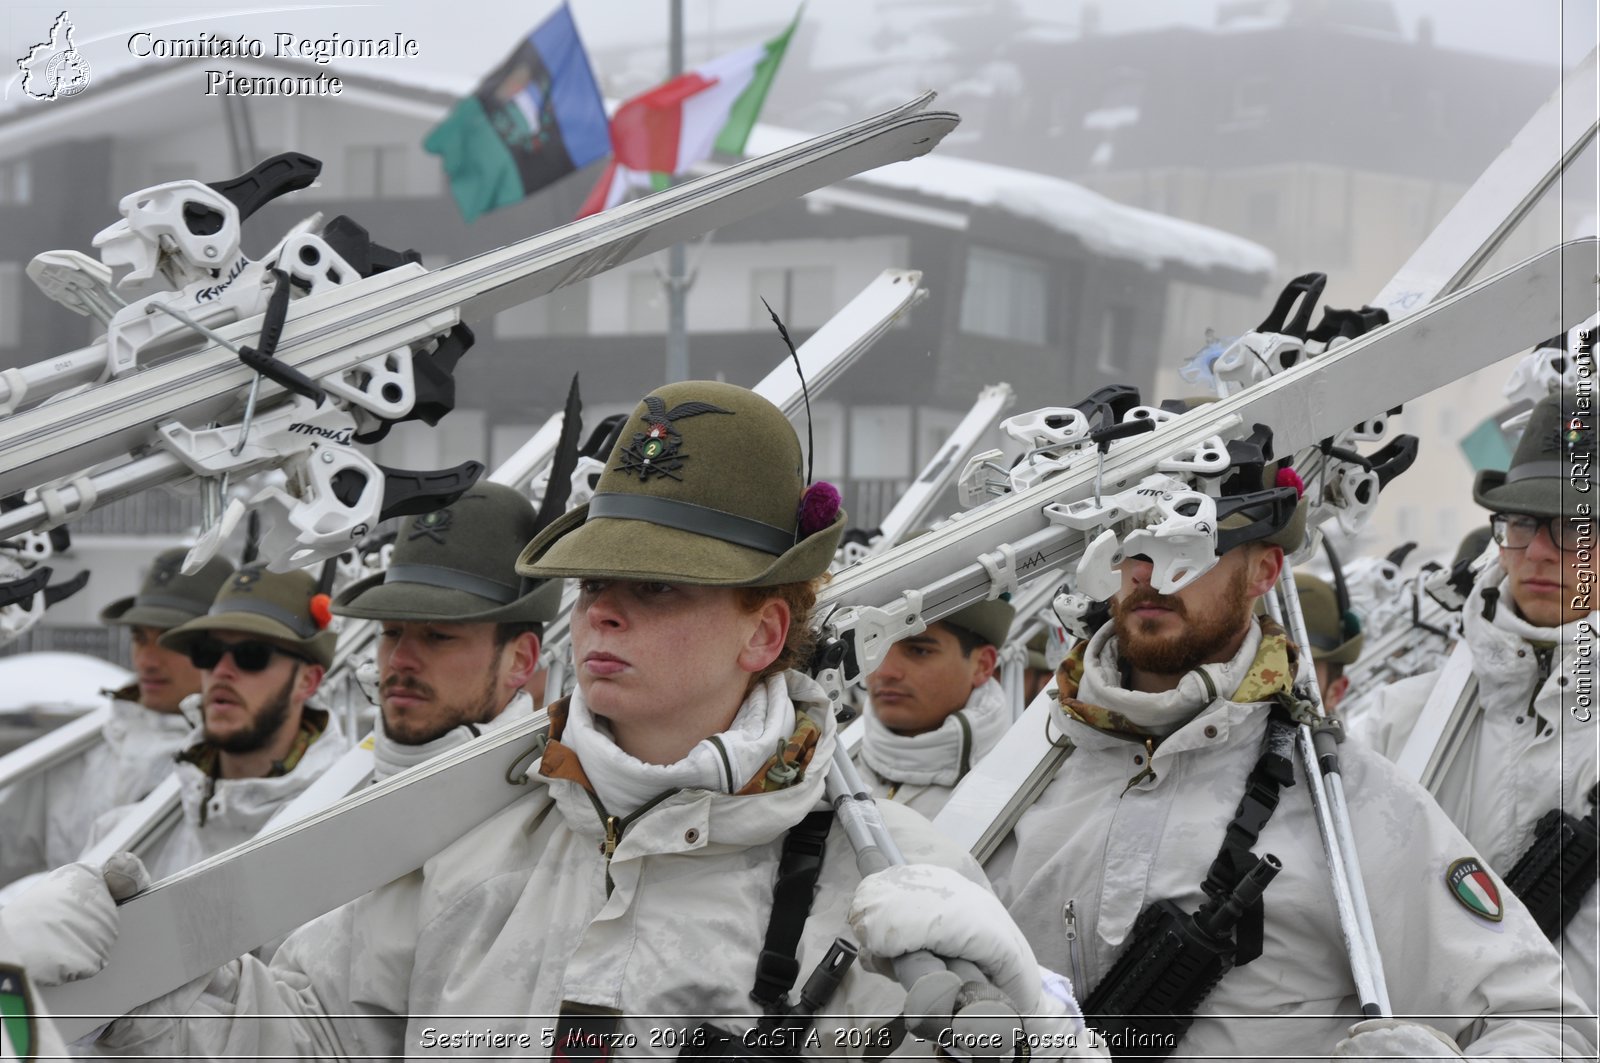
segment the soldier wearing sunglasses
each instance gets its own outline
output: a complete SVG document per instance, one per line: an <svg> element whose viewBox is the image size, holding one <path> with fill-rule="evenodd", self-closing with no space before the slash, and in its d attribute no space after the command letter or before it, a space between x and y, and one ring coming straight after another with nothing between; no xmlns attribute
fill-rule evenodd
<svg viewBox="0 0 1600 1063"><path fill-rule="evenodd" d="M1507 472L1479 472L1473 498L1491 512L1490 527L1498 553L1480 571L1463 613L1465 640L1471 651L1476 688L1462 745L1434 785L1434 797L1497 873L1506 877L1532 845L1544 815L1559 808L1581 820L1590 810L1589 795L1600 774L1595 713L1596 635L1600 621L1594 611L1595 494L1591 481L1596 450L1592 400L1570 392L1537 403ZM1592 866L1585 897L1563 908L1566 926L1547 930L1563 957L1568 981L1592 1012L1600 995L1596 953L1600 925ZM1371 708L1372 738L1392 758L1400 754L1440 673L1432 673L1403 681L1381 692Z"/></svg>
<svg viewBox="0 0 1600 1063"><path fill-rule="evenodd" d="M240 569L224 583L207 612L164 633L161 646L183 654L200 673L202 722L177 757L183 820L144 857L153 877L160 879L253 837L272 815L330 766L349 745L334 716L309 704L332 660L335 642L326 597L318 594L315 581L307 572L272 573L257 564ZM113 810L99 826L107 828L122 810Z"/></svg>
<svg viewBox="0 0 1600 1063"><path fill-rule="evenodd" d="M181 571L187 550L179 547L155 556L137 594L114 601L99 614L103 624L129 628L134 681L118 691L107 691L110 715L102 731L102 739L85 752L0 792L0 885L71 862L88 845L96 820L110 810L142 799L172 771L173 761L192 727L178 709L185 698L199 693L200 676L186 656L159 647L161 634L205 612L234 567L217 557L189 576Z"/></svg>

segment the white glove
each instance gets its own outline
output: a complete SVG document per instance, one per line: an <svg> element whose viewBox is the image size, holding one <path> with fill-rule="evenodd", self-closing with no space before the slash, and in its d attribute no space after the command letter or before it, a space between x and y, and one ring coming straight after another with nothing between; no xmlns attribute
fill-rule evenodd
<svg viewBox="0 0 1600 1063"><path fill-rule="evenodd" d="M1332 1056L1339 1059L1373 1059L1396 1058L1419 1059L1462 1059L1460 1048L1452 1038L1429 1025L1388 1018L1363 1020L1350 1027L1350 1036L1336 1045Z"/></svg>
<svg viewBox="0 0 1600 1063"><path fill-rule="evenodd" d="M855 891L847 918L861 946L862 958L876 971L886 972L892 959L924 949L945 959L964 959L976 965L999 991L1003 992L1023 1015L1038 1011L1041 993L1040 970L1030 946L999 900L989 891L949 868L930 864L895 865L863 878Z"/></svg>
<svg viewBox="0 0 1600 1063"><path fill-rule="evenodd" d="M36 986L56 986L91 976L104 968L118 933L118 914L115 901L128 897L151 884L148 872L135 855L126 852L113 855L102 870L85 863L68 864L50 873L45 879L0 910L0 925L15 954L7 958L25 968Z"/></svg>

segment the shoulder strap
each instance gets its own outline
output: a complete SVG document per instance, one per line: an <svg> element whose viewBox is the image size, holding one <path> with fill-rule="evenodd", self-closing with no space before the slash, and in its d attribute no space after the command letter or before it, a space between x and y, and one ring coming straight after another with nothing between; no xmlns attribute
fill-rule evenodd
<svg viewBox="0 0 1600 1063"><path fill-rule="evenodd" d="M1294 785L1293 752L1296 728L1282 707L1275 704L1271 710L1263 743L1263 752L1247 777L1245 790L1234 816L1226 829L1222 845L1201 886L1211 903L1219 903L1230 895L1258 860L1251 850L1278 806L1281 788ZM1260 955L1264 930L1264 906L1259 899L1247 909L1237 924L1235 966L1243 966Z"/></svg>
<svg viewBox="0 0 1600 1063"><path fill-rule="evenodd" d="M800 967L797 955L800 940L813 903L816 885L822 869L826 840L835 818L832 808L810 813L789 831L783 844L766 935L757 964L755 984L749 995L768 1015L788 1011L787 995L797 980Z"/></svg>

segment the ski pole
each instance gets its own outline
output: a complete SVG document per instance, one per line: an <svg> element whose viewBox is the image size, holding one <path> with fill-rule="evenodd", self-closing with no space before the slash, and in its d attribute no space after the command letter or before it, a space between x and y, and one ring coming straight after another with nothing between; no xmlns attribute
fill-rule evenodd
<svg viewBox="0 0 1600 1063"><path fill-rule="evenodd" d="M1297 720L1297 747L1303 764L1335 897L1337 913L1363 1017L1386 1017L1392 1014L1352 832L1339 767L1336 741L1330 730L1314 730L1307 722ZM1292 575L1287 572L1278 580L1277 597L1266 598L1268 613L1286 629L1296 646L1310 646ZM1309 686L1317 715L1327 718L1312 667Z"/></svg>
<svg viewBox="0 0 1600 1063"><path fill-rule="evenodd" d="M946 1030L953 1031L957 1044L1016 1045L1020 1039L1022 1021L1011 1003L972 962L958 959L945 960L929 952L921 951L894 958L895 976L908 991L904 1010L908 1030L937 1044ZM827 796L855 852L857 865L863 877L906 862L842 745L836 745L826 780Z"/></svg>

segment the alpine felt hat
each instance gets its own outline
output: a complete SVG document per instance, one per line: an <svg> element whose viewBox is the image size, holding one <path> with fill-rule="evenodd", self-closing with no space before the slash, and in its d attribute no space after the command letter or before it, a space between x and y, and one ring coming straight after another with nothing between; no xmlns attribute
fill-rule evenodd
<svg viewBox="0 0 1600 1063"><path fill-rule="evenodd" d="M517 557L535 533L537 514L529 499L504 485L479 481L471 490L449 506L401 521L388 569L351 584L337 598L332 609L336 615L386 621L529 623L551 621L560 609L560 581L528 580L516 573Z"/></svg>
<svg viewBox="0 0 1600 1063"><path fill-rule="evenodd" d="M327 597L318 593L316 580L306 571L274 573L258 563L239 568L223 586L207 612L161 635L160 645L184 654L206 632L221 631L254 635L325 667L331 666L337 635L328 628Z"/></svg>
<svg viewBox="0 0 1600 1063"><path fill-rule="evenodd" d="M998 599L977 602L942 618L943 623L969 631L989 644L999 648L1005 646L1015 615L1015 609L1009 602Z"/></svg>
<svg viewBox="0 0 1600 1063"><path fill-rule="evenodd" d="M1545 517L1581 517L1594 498L1592 485L1596 447L1592 402L1580 408L1577 395L1571 391L1551 395L1535 404L1507 471L1483 470L1476 475L1473 492L1474 501L1494 512L1524 514Z"/></svg>
<svg viewBox="0 0 1600 1063"><path fill-rule="evenodd" d="M156 557L137 594L113 601L100 612L100 620L107 625L150 627L164 631L178 626L206 612L222 586L234 570L232 564L220 557L213 557L194 575L183 575L182 567L188 551L180 547L163 552Z"/></svg>
<svg viewBox="0 0 1600 1063"><path fill-rule="evenodd" d="M1313 660L1347 665L1354 664L1359 658L1364 640L1359 619L1351 612L1341 609L1335 588L1316 576L1297 572L1294 577Z"/></svg>
<svg viewBox="0 0 1600 1063"><path fill-rule="evenodd" d="M803 482L801 445L790 422L774 404L752 391L722 382L692 381L668 384L645 397L624 426L590 501L557 519L528 544L517 563L518 573L537 578L595 578L727 586L770 586L810 580L826 572L847 519L830 487L826 493Z"/></svg>

